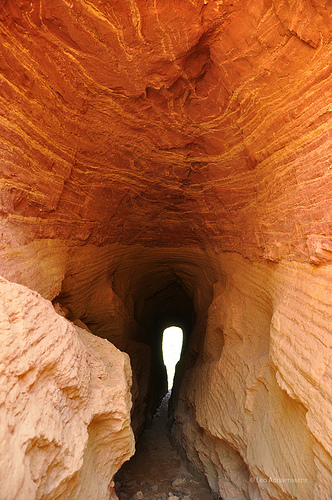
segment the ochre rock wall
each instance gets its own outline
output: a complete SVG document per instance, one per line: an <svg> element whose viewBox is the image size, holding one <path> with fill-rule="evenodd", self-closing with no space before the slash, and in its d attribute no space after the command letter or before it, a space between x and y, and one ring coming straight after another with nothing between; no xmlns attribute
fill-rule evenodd
<svg viewBox="0 0 332 500"><path fill-rule="evenodd" d="M1 156L0 209L1 219L0 274L37 292L63 310L69 318L130 353L133 372L132 428L139 432L158 398L158 387L151 397L151 379L159 380L152 364L159 356L145 313L145 304L164 287L181 284L196 311L196 322L180 366L172 404L175 418L174 433L192 461L205 473L213 489L227 500L241 496L255 500L266 499L329 500L331 480L331 375L330 366L332 169L331 164L331 110L332 6L329 1L237 0L126 0L115 2L92 0L7 0L0 3L0 148ZM33 359L48 366L49 352L39 355L39 343L29 346L33 336L45 335L40 320L34 319L29 336L16 322L36 302L52 316L48 343L57 337L63 357L41 373L50 387L71 379L71 371L95 378L95 369L86 362L80 369L66 353L76 352L85 359L88 351L104 371L98 352L105 349L125 364L124 358L109 345L73 328L32 292L1 282L23 298L14 302L4 331L14 343L16 330L22 336L22 356L12 360L20 366L30 348ZM33 478L26 472L24 459L27 448L20 429L26 425L34 440L49 416L33 422L18 413L17 459L17 468L17 491L43 495L42 460L44 441L36 441ZM104 431L101 424L89 434L80 419L75 432L81 432L80 460L70 465L77 473L71 484L58 463L47 480L54 485L67 483L78 492L88 487L85 454L97 454L96 444ZM79 406L72 407L71 393L63 396L63 407L74 414L87 404L88 422L94 422L95 392L77 378ZM128 427L120 457L106 459L118 466L132 452ZM29 391L24 384L17 405L34 404L34 383ZM71 441L63 434L59 452L64 461ZM18 387L15 372L5 371L9 386ZM102 489L111 479L111 474L97 482ZM3 433L4 441L16 439L15 433ZM55 412L62 430L62 416Z"/></svg>
<svg viewBox="0 0 332 500"><path fill-rule="evenodd" d="M173 0L169 2L135 1L112 2L63 0L22 2L8 0L0 6L1 95L2 211L8 216L4 225L8 240L58 237L79 242L102 242L142 243L146 245L175 246L183 243L238 251L247 256L263 256L274 261L284 257L318 261L331 259L330 224L332 172L330 168L331 88L331 2L252 0Z"/></svg>
<svg viewBox="0 0 332 500"><path fill-rule="evenodd" d="M221 278L214 286L214 297L209 309L204 348L195 366L186 372L181 388L173 432L191 460L205 473L213 490L228 500L239 498L262 499L329 499L332 481L332 441L331 402L332 390L330 313L331 309L331 268L314 268L308 264L292 263L252 263L237 254L225 254L220 259Z"/></svg>
<svg viewBox="0 0 332 500"><path fill-rule="evenodd" d="M329 500L332 464L331 391L332 386L330 313L332 304L331 283L331 267L295 262L253 262L235 253L225 252L218 255L189 247L159 249L140 246L124 247L117 245L75 247L71 249L54 241L54 246L65 265L50 273L51 290L64 273L62 292L56 298L71 319L84 321L95 332L130 353L134 379L132 425L136 432L141 429L151 404L150 387L151 367L149 363L151 352L145 332L140 331L139 317L134 317L140 301L152 294L176 275L191 291L198 316L179 372L183 378L177 380L173 401L174 421L173 434L190 459L206 476L213 490L227 500L242 496L251 500L295 498L299 500ZM31 278L31 268L37 268L40 252L34 243L26 247L27 275ZM22 278L22 269L15 275L15 254L5 260L14 280ZM35 287L46 289L36 273ZM48 255L50 270L55 258L51 249Z"/></svg>
<svg viewBox="0 0 332 500"><path fill-rule="evenodd" d="M73 325L55 312L51 303L27 288L1 279L0 310L1 346L0 457L1 465L0 498L8 500L57 499L77 499L86 498L98 500L116 498L111 480L123 462L133 454L134 444L130 421L131 398L130 394L131 374L128 356L118 350L109 342Z"/></svg>

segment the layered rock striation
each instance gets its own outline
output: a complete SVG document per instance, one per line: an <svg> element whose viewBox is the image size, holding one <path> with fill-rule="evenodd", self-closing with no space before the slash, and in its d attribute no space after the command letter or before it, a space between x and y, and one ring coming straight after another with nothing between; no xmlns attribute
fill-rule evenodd
<svg viewBox="0 0 332 500"><path fill-rule="evenodd" d="M186 372L181 388L178 407L175 412L174 434L185 448L189 459L205 472L212 489L226 499L239 498L259 499L268 498L329 499L332 464L331 455L331 347L330 322L331 270L310 268L307 264L281 264L251 263L236 254L227 254L220 259L225 278L214 285L214 297L209 308L206 335L200 357L194 367ZM195 411L190 410L195 400Z"/></svg>
<svg viewBox="0 0 332 500"><path fill-rule="evenodd" d="M330 150L331 106L330 59L331 7L329 2L296 2L238 0L218 2L208 0L157 2L126 1L110 4L93 0L18 3L8 0L1 5L1 69L2 205L8 231L29 239L57 237L77 242L103 243L119 241L125 244L141 243L145 245L176 246L184 240L189 244L239 251L249 257L312 259L325 262L331 259L330 229L331 189Z"/></svg>
<svg viewBox="0 0 332 500"><path fill-rule="evenodd" d="M0 141L1 161L0 200L1 222L0 263L3 330L2 438L3 488L5 498L57 498L61 495L112 495L111 477L133 450L130 425L138 435L165 391L166 376L161 353L162 329L175 323L184 329L185 339L172 397L173 435L192 463L206 476L212 489L223 498L329 500L331 488L331 253L331 105L332 7L328 1L234 0L195 0L102 2L98 0L8 1L0 2ZM116 349L129 353L133 373L130 409L128 360ZM116 410L115 397L122 403Z"/></svg>

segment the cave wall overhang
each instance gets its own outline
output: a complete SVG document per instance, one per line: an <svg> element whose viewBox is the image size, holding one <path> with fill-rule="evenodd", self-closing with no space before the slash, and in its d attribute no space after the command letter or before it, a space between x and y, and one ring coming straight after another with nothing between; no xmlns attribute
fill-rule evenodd
<svg viewBox="0 0 332 500"><path fill-rule="evenodd" d="M132 426L141 429L147 414L153 355L148 318L160 290L178 286L187 324L194 324L181 369L182 384L176 388L180 404L175 410L176 428L191 460L208 473L211 487L225 496L232 487L241 495L272 497L294 496L298 486L258 483L258 479L288 468L299 477L308 469L308 481L301 484L300 498L322 498L330 483L330 344L331 180L331 5L327 2L240 1L175 0L170 10L168 4L124 1L110 4L91 1L68 2L63 0L22 2L8 0L0 6L1 158L1 274L38 291L49 300L57 298L72 320L86 322L95 333L130 352L134 374ZM285 419L286 445L275 438L277 423ZM264 436L259 447L255 446L256 436ZM291 411L292 419L287 418L284 409ZM290 453L290 444L299 436Z"/></svg>
<svg viewBox="0 0 332 500"><path fill-rule="evenodd" d="M234 251L251 258L264 258L276 261L286 258L323 263L331 261L330 223L325 215L331 211L330 129L331 83L331 7L329 3L266 1L237 0L230 2L175 0L170 10L164 3L153 6L148 2L136 1L134 10L130 0L110 4L91 1L68 2L64 0L21 2L8 0L0 6L1 105L4 112L1 116L2 183L1 190L4 241L12 245L40 238L70 240L78 244L115 242L165 247L189 245Z"/></svg>

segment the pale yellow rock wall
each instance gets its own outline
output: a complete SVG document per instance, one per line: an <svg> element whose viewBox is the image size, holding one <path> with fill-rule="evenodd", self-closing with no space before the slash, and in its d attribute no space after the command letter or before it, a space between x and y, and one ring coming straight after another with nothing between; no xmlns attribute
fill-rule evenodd
<svg viewBox="0 0 332 500"><path fill-rule="evenodd" d="M0 309L1 355L0 366L0 498L7 500L34 500L77 499L88 498L92 500L113 499L117 498L113 490L112 479L115 473L134 451L134 444L130 421L131 397L130 393L131 373L128 356L117 349L105 339L101 339L82 329L77 327L55 312L52 304L35 292L1 278Z"/></svg>
<svg viewBox="0 0 332 500"><path fill-rule="evenodd" d="M212 487L226 500L238 498L267 499L329 500L331 492L332 476L331 444L332 432L331 416L332 412L331 331L330 313L332 304L332 266L318 267L308 264L290 263L253 263L236 254L226 253L220 257L220 268L224 271L214 289L214 298L209 310L205 349L193 369L188 370L181 388L179 403L175 415L174 434L186 449L188 457L205 473Z"/></svg>
<svg viewBox="0 0 332 500"><path fill-rule="evenodd" d="M132 416L132 426L137 430L143 426L149 377L148 348L142 349L143 344L129 339L136 327L133 318L133 296L141 296L150 275L159 285L165 277L159 269L163 262L171 263L185 283L194 290L195 306L200 315L188 349L192 359L199 357L194 367L186 371L191 362L181 364L184 377L176 410L174 432L190 458L206 475L213 489L228 500L240 497L252 500L270 499L329 500L332 482L331 443L332 436L331 421L331 345L332 267L292 262L252 262L235 253L212 254L181 249L175 254L174 249L164 250L107 246L98 248L91 246L71 248L63 243L49 241L35 242L11 251L4 247L1 268L6 277L30 286L49 298L53 298L62 290L68 298L61 299L75 317L92 322L101 336L106 336L131 354L134 379L132 392L136 410ZM215 280L213 299L209 308L205 340L205 311L210 300L206 281L211 287ZM15 307L20 311L22 301L16 300ZM45 320L39 315L40 329Z"/></svg>

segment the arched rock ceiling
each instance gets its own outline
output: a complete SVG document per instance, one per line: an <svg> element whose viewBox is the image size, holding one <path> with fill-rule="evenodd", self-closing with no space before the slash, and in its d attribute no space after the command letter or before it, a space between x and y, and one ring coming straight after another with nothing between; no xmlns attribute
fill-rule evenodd
<svg viewBox="0 0 332 500"><path fill-rule="evenodd" d="M332 177L331 172L331 50L332 4L327 0L168 0L76 0L5 0L0 3L1 38L0 51L0 128L3 179L1 197L4 231L28 238L58 238L99 244L118 241L125 244L139 243L147 246L212 245L215 249L236 250L247 256L264 256L273 260L288 255L298 258L329 259L330 251Z"/></svg>

